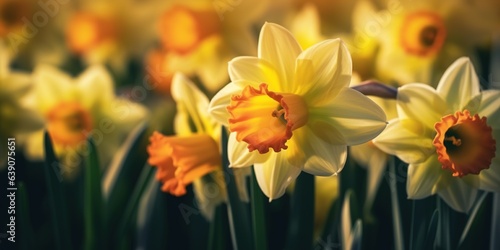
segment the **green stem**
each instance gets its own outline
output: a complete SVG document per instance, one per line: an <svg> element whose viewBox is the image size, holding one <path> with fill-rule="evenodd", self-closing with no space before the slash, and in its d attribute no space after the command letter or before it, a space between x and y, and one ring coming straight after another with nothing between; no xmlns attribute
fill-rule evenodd
<svg viewBox="0 0 500 250"><path fill-rule="evenodd" d="M392 207L393 217L394 239L395 249L404 249L404 245L403 232L398 200L397 195L396 173L395 158L391 156L390 163L390 171L392 178L390 178L391 203Z"/></svg>
<svg viewBox="0 0 500 250"><path fill-rule="evenodd" d="M253 223L253 228L255 247L256 250L267 250L267 240L266 233L267 233L265 224L266 218L264 211L264 204L265 198L261 191L256 179L255 174L252 174L251 189L251 204Z"/></svg>

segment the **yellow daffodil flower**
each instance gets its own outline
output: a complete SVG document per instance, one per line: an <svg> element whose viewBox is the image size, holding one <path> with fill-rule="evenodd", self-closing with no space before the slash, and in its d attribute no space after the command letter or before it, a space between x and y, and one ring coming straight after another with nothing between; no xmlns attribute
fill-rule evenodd
<svg viewBox="0 0 500 250"><path fill-rule="evenodd" d="M21 145L22 141L17 135L31 132L35 130L40 129L43 125L43 120L34 110L29 108L26 102L29 97L32 86L30 75L18 72L11 72L9 68L10 58L6 48L0 42L0 121L0 140L7 142L7 138L15 138L15 142L18 149ZM7 165L4 165L7 158L7 143L2 143L0 147L1 152L6 152L0 158L0 169L2 169Z"/></svg>
<svg viewBox="0 0 500 250"><path fill-rule="evenodd" d="M373 72L376 78L384 82L402 84L412 82L428 82L433 83L437 82L442 74L453 61L463 55L474 56L474 46L485 42L492 33L495 18L493 13L485 8L481 8L471 2L453 2L445 1L437 2L429 0L414 2L391 0L386 2L386 8L378 11L372 6L371 10L367 6L372 5L367 1L362 1L358 4L366 6L364 14L355 16L365 19L363 23L358 26L358 31L364 40L376 40L378 44L378 50L375 59Z"/></svg>
<svg viewBox="0 0 500 250"><path fill-rule="evenodd" d="M227 71L220 69L226 65L227 61L236 56L246 54L255 54L255 40L251 30L251 23L263 12L267 2L262 0L256 1L227 2L219 1L198 0L196 1L173 1L165 10L159 19L158 30L162 48L152 51L146 64L155 71L161 72L165 77L154 79L158 85L166 85L159 90L168 90L174 72L181 72L187 75L199 77L204 86L209 92L213 93L221 88L228 78Z"/></svg>
<svg viewBox="0 0 500 250"><path fill-rule="evenodd" d="M84 72L75 79L51 66L41 65L36 68L33 74L34 80L34 97L33 104L38 112L45 118L46 129L50 134L57 155L61 163L61 176L70 177L77 173L76 169L84 159L86 150L86 137L92 137L97 147L101 165L103 169L109 162L112 156L126 136L146 115L146 110L140 105L115 97L112 78L104 67L97 66L91 67ZM35 160L43 159L43 131L38 131L29 137L26 152L29 157Z"/></svg>
<svg viewBox="0 0 500 250"><path fill-rule="evenodd" d="M360 93L349 88L351 73L351 61L349 53L340 39L326 40L303 51L295 39L288 30L276 24L266 23L261 30L258 49L258 57L238 57L229 62L229 74L232 81L211 100L209 111L217 120L228 127L231 132L228 144L228 153L232 167L244 167L254 164L255 175L262 190L271 200L281 197L290 182L295 179L302 170L313 175L330 176L336 174L343 168L346 158L347 145L359 144L372 139L382 131L386 125L384 112L376 104Z"/></svg>
<svg viewBox="0 0 500 250"><path fill-rule="evenodd" d="M375 145L386 152L397 156L410 165L408 170L407 191L408 197L412 199L420 199L437 193L442 199L454 209L461 212L468 212L476 197L478 189L496 192L500 191L500 162L498 157L500 148L497 144L500 133L499 121L500 113L500 91L492 90L480 92L479 80L471 63L468 58L460 58L449 67L439 82L436 89L423 84L408 84L399 88L397 103L398 118L391 120L386 130L374 140Z"/></svg>
<svg viewBox="0 0 500 250"><path fill-rule="evenodd" d="M172 96L176 102L178 111L174 123L176 136L166 136L155 131L150 138L150 144L148 148L149 157L148 161L150 165L157 167L156 177L162 184L162 190L176 196L183 196L186 192L186 186L193 183L195 194L199 208L206 218L212 218L215 207L220 203L226 200L224 173L221 168L220 137L221 125L211 118L206 111L209 103L208 98L186 77L179 73L173 76L172 89ZM236 176L241 190L245 190L242 172L238 172ZM242 199L248 199L245 191Z"/></svg>

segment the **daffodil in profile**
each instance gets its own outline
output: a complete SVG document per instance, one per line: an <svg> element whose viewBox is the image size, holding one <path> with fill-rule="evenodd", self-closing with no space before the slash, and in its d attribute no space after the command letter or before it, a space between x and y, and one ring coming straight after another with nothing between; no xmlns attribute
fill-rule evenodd
<svg viewBox="0 0 500 250"><path fill-rule="evenodd" d="M150 143L147 149L149 155L148 163L157 168L156 179L162 183L161 190L176 196L186 195L188 185L192 184L199 208L206 218L212 218L215 207L226 199L225 178L222 168L220 149L220 138L221 126L217 121L210 117L206 111L209 103L208 99L184 74L178 73L173 76L172 89L172 96L176 102L177 112L174 123L175 136L167 136L155 131L150 138ZM243 194L243 200L247 199L243 181L245 175L243 171L236 173L236 179Z"/></svg>
<svg viewBox="0 0 500 250"><path fill-rule="evenodd" d="M500 168L498 140L500 133L500 91L494 90L480 91L479 79L469 58L462 57L455 61L446 71L439 82L436 89L424 84L408 84L399 88L397 103L398 118L391 120L385 131L378 137L374 141L377 146L386 152L397 156L409 164L407 186L408 197L412 199L420 199L437 193L444 201L454 209L461 212L468 212L475 199L479 189L496 192L500 191Z"/></svg>
<svg viewBox="0 0 500 250"><path fill-rule="evenodd" d="M214 96L210 104L210 113L229 129L228 155L232 167L245 167L253 164L256 177L263 192L271 199L279 198L284 192L287 186L302 171L315 175L328 176L336 174L343 168L347 154L347 146L361 143L371 140L386 127L385 115L382 109L362 94L349 88L351 73L351 58L341 39L326 40L303 51L289 31L278 25L271 23L265 23L261 30L258 48L258 57L237 57L229 63L230 83Z"/></svg>
<svg viewBox="0 0 500 250"><path fill-rule="evenodd" d="M75 78L51 66L45 65L38 65L33 72L34 83L32 104L37 112L44 118L45 128L49 133L57 155L61 164L61 176L65 178L74 177L86 154L86 139L91 136L97 147L101 167L105 168L129 132L147 116L147 110L141 105L115 96L113 82L111 76L104 67L98 66L91 67ZM27 138L26 153L31 160L40 160L44 158L43 141L43 130L34 133Z"/></svg>

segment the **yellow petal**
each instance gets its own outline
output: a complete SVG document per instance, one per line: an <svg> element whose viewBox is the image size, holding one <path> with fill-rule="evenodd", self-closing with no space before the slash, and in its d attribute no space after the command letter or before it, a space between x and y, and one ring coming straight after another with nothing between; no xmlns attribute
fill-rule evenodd
<svg viewBox="0 0 500 250"><path fill-rule="evenodd" d="M486 116L488 120L487 123L494 128L500 128L500 91L496 90L488 90L482 92L477 98L481 99L477 109L477 113L481 116ZM474 111L470 110L472 114L472 112ZM499 138L498 136L494 138Z"/></svg>
<svg viewBox="0 0 500 250"><path fill-rule="evenodd" d="M386 125L386 116L382 109L367 97L355 90L348 88L343 88L337 96L322 107L310 109L310 116L309 120L314 132L321 138L325 138L326 134L334 131L333 130L325 131L325 124L338 131L337 136L341 136L341 141L337 141L337 144L342 144L353 145L363 143L373 139L385 129ZM314 126L321 124L317 129ZM322 121L324 123L317 123Z"/></svg>
<svg viewBox="0 0 500 250"><path fill-rule="evenodd" d="M270 153L261 154L256 150L250 152L248 149L248 144L242 141L238 142L236 139L236 133L230 133L228 141L228 156L230 163L230 167L241 168L248 167L256 163L261 163L265 161L269 157Z"/></svg>
<svg viewBox="0 0 500 250"><path fill-rule="evenodd" d="M421 199L431 195L436 192L436 185L440 177L443 173L443 171L440 164L437 160L437 155L433 154L423 162L418 164L410 164L408 168L408 173L407 184L406 186L408 198L413 199ZM397 178L400 176L393 176L393 178ZM405 176L401 176L402 179Z"/></svg>
<svg viewBox="0 0 500 250"><path fill-rule="evenodd" d="M297 178L301 171L300 169L287 163L285 157L284 153L278 153L272 152L268 160L263 163L258 163L254 165L254 170L257 181L261 189L266 196L271 200L279 198L285 193L287 187L291 182Z"/></svg>
<svg viewBox="0 0 500 250"><path fill-rule="evenodd" d="M48 112L51 108L57 104L62 101L66 101L75 99L76 92L76 85L73 84L72 78L68 75L51 66L42 65L37 67L34 71L34 81L35 85L34 93L36 93L37 104L37 108L43 113Z"/></svg>
<svg viewBox="0 0 500 250"><path fill-rule="evenodd" d="M250 85L258 87L260 85L256 82L244 81L240 80L238 81L232 82L227 85L218 92L210 101L208 108L208 112L216 121L225 126L228 126L228 120L230 116L229 112L227 111L227 107L229 106L231 101L231 97L234 95L240 94L243 90L246 85Z"/></svg>
<svg viewBox="0 0 500 250"><path fill-rule="evenodd" d="M456 60L446 71L443 75L437 87L437 91L440 95L448 104L453 111L461 111L464 106L468 103L470 99L480 93L480 86L478 77L469 58L463 57Z"/></svg>
<svg viewBox="0 0 500 250"><path fill-rule="evenodd" d="M279 76L274 66L267 61L256 57L237 57L229 62L229 66L228 67L230 79L233 81L242 80L247 80L260 83L266 83L273 89L279 89L280 83Z"/></svg>
<svg viewBox="0 0 500 250"><path fill-rule="evenodd" d="M296 79L293 85L294 88L292 93L303 95L305 99L310 100L310 105L316 106L324 101L329 100L337 95L342 88L348 87L351 79L352 69L352 61L349 52L343 42L339 39L330 39L317 44L309 48L300 54L297 60L310 61L311 65L304 63L297 63L297 67L309 66L306 70L311 71L307 75L310 79L296 75ZM305 70L296 69L296 74L303 73Z"/></svg>
<svg viewBox="0 0 500 250"><path fill-rule="evenodd" d="M111 101L114 100L114 89L112 77L109 73L104 67L100 66L92 66L76 78L79 94L80 92L80 98L79 100L83 107L90 109L93 108L108 107L111 105Z"/></svg>
<svg viewBox="0 0 500 250"><path fill-rule="evenodd" d="M413 164L420 163L428 159L431 154L435 153L435 149L432 143L432 137L425 137L425 130L418 126L418 122L411 120L403 120L395 119L390 121L386 129L376 138L373 141L375 145L386 153L395 155L407 163Z"/></svg>
<svg viewBox="0 0 500 250"><path fill-rule="evenodd" d="M458 178L454 177L450 174L442 174L438 184L438 189L437 193L450 207L459 212L468 213L473 205L477 195L478 191L475 187L471 186L464 178Z"/></svg>
<svg viewBox="0 0 500 250"><path fill-rule="evenodd" d="M398 89L397 110L400 119L411 119L417 121L430 129L434 129L434 124L440 121L441 117L450 111L447 108L448 106L432 87L422 84L408 84Z"/></svg>
<svg viewBox="0 0 500 250"><path fill-rule="evenodd" d="M281 26L273 23L265 23L262 28L259 36L258 57L268 61L275 67L280 77L281 88L274 91L290 92L290 86L295 66L295 61L297 57L302 51L301 47L290 32Z"/></svg>

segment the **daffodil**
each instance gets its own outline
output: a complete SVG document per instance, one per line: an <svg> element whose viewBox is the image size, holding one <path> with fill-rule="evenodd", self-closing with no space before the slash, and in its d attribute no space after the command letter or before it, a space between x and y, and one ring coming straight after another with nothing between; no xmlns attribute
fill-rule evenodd
<svg viewBox="0 0 500 250"><path fill-rule="evenodd" d="M172 88L172 95L177 105L177 113L174 126L176 132L176 136L165 136L158 132L154 132L150 139L150 144L147 149L149 154L148 163L157 168L156 177L162 184L161 190L179 197L187 193L186 188L189 184L193 183L198 206L206 218L212 218L215 207L226 199L224 174L222 170L220 148L220 137L221 125L209 116L206 111L209 103L208 98L184 75L178 73L173 77ZM243 194L243 200L247 199L244 184L244 172L238 172L236 176Z"/></svg>
<svg viewBox="0 0 500 250"><path fill-rule="evenodd" d="M86 138L91 137L97 146L101 167L105 169L113 154L119 147L128 133L146 117L147 111L140 105L123 99L115 98L113 80L106 69L100 66L94 66L89 68L75 79L53 67L45 65L39 65L34 71L34 96L32 103L41 116L45 117L45 128L50 134L56 153L61 163L61 176L70 178L77 173L76 169L83 160L86 154ZM30 159L39 160L43 158L43 131L39 131L28 137L26 152Z"/></svg>
<svg viewBox="0 0 500 250"><path fill-rule="evenodd" d="M154 56L149 57L150 61L146 62L149 67L170 77L156 78L155 82L159 85L166 85L160 89L169 89L173 72L181 72L189 76L195 76L199 77L204 86L209 92L213 93L221 88L228 78L227 71L221 69L232 58L238 55L249 54L255 54L255 40L251 30L251 25L263 11L267 1L237 1L233 2L201 0L195 1L172 1L159 18L157 28L162 47L151 52Z"/></svg>
<svg viewBox="0 0 500 250"><path fill-rule="evenodd" d="M16 136L23 133L28 133L41 128L43 126L43 122L41 118L34 110L29 108L26 102L32 88L32 82L29 74L18 72L11 72L9 68L10 58L6 48L0 42L0 120L2 121L0 125L0 140L7 142L7 138L15 138L17 147L21 147L21 138ZM0 157L0 170L5 167L4 163L7 158L7 143L2 143L0 147L1 152L5 152Z"/></svg>
<svg viewBox="0 0 500 250"><path fill-rule="evenodd" d="M379 11L372 10L356 16L366 19L357 32L361 32L364 39L376 39L378 44L378 50L375 58L374 71L376 78L385 82L394 82L400 85L411 82L424 82L432 83L437 82L442 74L453 61L463 55L474 56L474 46L485 42L492 33L494 26L495 14L490 10L480 7L472 2L454 2L444 1L438 2L427 0L415 2L391 0L387 1L386 8ZM368 1L362 1L358 4L369 5Z"/></svg>
<svg viewBox="0 0 500 250"><path fill-rule="evenodd" d="M480 91L479 79L469 58L460 58L449 67L442 77L436 89L423 84L408 84L399 88L397 103L398 118L391 120L385 131L374 140L376 146L388 153L394 154L409 164L407 186L408 197L412 199L420 199L437 193L444 201L454 209L461 212L468 212L475 199L479 189L496 192L500 191L500 168L498 139L500 135L499 119L500 115L500 91L494 90Z"/></svg>
<svg viewBox="0 0 500 250"><path fill-rule="evenodd" d="M384 112L374 103L362 94L349 88L351 73L351 61L349 53L340 39L326 40L303 51L295 39L288 30L276 24L266 23L261 30L258 49L258 57L238 57L229 62L229 74L232 81L211 100L209 112L230 130L228 151L231 167L244 167L254 164L255 174L261 189L271 200L278 198L284 193L287 186L302 171L315 175L330 176L338 173L344 165L347 154L347 146L361 143L371 140L383 130L386 125Z"/></svg>
<svg viewBox="0 0 500 250"><path fill-rule="evenodd" d="M128 62L135 57L141 56L153 42L155 35L153 22L160 12L157 5L149 1L140 2L128 0L124 1L109 0L101 1L76 1L71 3L66 6L66 13L59 18L59 22L64 23L64 33L67 46L72 53L82 57L85 63L89 65L96 64L108 64L114 70L119 73L123 73Z"/></svg>

